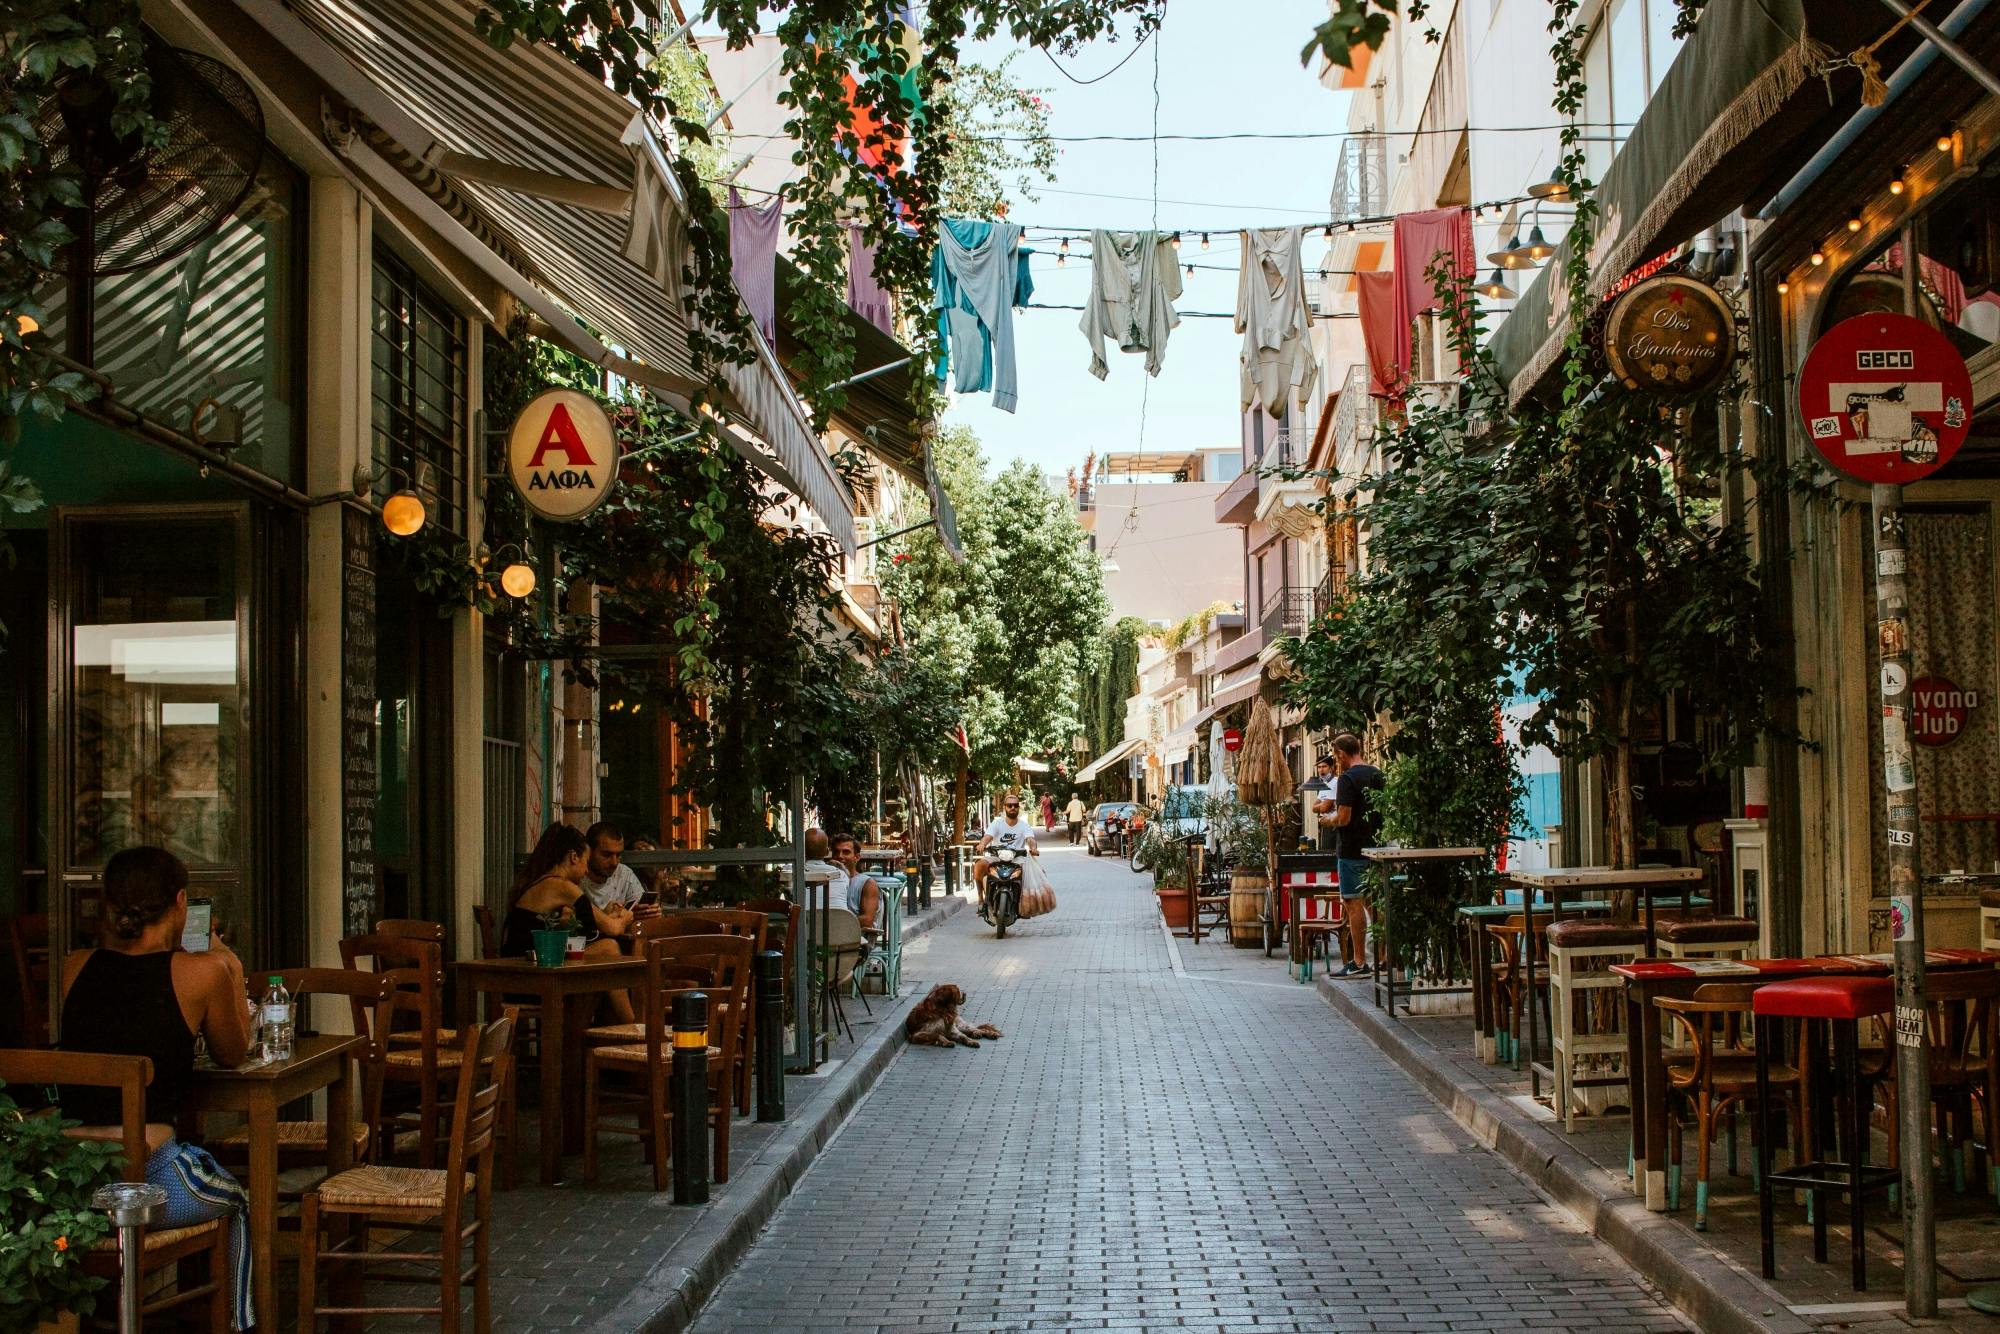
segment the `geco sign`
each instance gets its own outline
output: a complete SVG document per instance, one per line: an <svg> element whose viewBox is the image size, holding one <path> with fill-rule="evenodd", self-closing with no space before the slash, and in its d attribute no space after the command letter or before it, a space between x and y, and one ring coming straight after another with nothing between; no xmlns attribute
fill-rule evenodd
<svg viewBox="0 0 2000 1334"><path fill-rule="evenodd" d="M1970 712L1979 706L1979 693L1974 690L1962 690L1946 677L1923 675L1910 684L1910 726L1912 737L1917 743L1935 747L1947 746L1965 732Z"/></svg>
<svg viewBox="0 0 2000 1334"><path fill-rule="evenodd" d="M612 424L598 402L576 390L552 389L535 396L520 412L509 431L508 466L513 485L531 511L544 519L565 523L583 518L605 500L617 480L619 451Z"/></svg>
<svg viewBox="0 0 2000 1334"><path fill-rule="evenodd" d="M1832 469L1863 483L1902 484L1925 478L1949 461L1971 429L1972 385L1963 359L1946 336L1918 318L1894 313L1870 313L1849 318L1829 329L1812 347L1798 375L1799 408L1810 441Z"/></svg>

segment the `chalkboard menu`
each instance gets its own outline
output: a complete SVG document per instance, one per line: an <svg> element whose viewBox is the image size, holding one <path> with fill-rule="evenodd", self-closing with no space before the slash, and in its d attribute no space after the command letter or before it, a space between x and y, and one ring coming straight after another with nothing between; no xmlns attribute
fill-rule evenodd
<svg viewBox="0 0 2000 1334"><path fill-rule="evenodd" d="M369 932L377 915L374 809L377 798L376 743L376 628L374 538L369 514L352 506L343 509L341 698L342 848L343 920L347 935Z"/></svg>

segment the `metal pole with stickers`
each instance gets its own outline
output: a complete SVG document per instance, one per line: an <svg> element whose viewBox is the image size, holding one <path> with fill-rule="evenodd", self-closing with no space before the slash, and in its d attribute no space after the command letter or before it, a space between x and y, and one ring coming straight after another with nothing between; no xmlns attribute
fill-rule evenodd
<svg viewBox="0 0 2000 1334"><path fill-rule="evenodd" d="M1799 405L1809 439L1830 467L1847 477L1870 485L1879 662L1879 710L1886 806L1882 823L1895 980L1894 1017L1904 1238L1905 1303L1911 1315L1928 1317L1936 1314L1935 1225L1928 1110L1930 1106L1925 989L1924 916L1918 865L1918 780L1910 722L1912 655L1908 602L1910 580L1904 486L1934 472L1949 460L1970 429L1971 384L1963 360L1943 334L1911 315L1884 312L1858 315L1833 326L1813 345L1799 374ZM1913 270L1916 250L1906 234L1903 249ZM1914 273L1906 273L1906 288L1914 290Z"/></svg>

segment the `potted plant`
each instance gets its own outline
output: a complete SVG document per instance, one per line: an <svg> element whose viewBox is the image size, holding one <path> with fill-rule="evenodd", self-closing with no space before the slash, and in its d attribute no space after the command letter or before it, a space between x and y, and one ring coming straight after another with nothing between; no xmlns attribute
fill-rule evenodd
<svg viewBox="0 0 2000 1334"><path fill-rule="evenodd" d="M110 1232L109 1218L90 1203L94 1190L116 1178L121 1149L118 1143L70 1138L61 1132L77 1123L54 1114L32 1115L20 1109L4 1088L0 1088L0 1328L11 1330L75 1330L78 1315L90 1313L106 1279L85 1273L84 1258Z"/></svg>
<svg viewBox="0 0 2000 1334"><path fill-rule="evenodd" d="M555 908L539 914L541 926L532 932L536 964L542 967L559 967L564 964L570 935L570 925L565 919L565 909Z"/></svg>

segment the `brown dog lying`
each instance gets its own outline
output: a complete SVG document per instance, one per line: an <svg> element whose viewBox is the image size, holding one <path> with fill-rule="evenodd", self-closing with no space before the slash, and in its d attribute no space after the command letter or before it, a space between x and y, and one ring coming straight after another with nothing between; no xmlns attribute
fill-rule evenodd
<svg viewBox="0 0 2000 1334"><path fill-rule="evenodd" d="M949 1047L955 1044L975 1048L980 1045L976 1039L999 1039L1002 1033L990 1024L972 1026L960 1018L959 1009L965 1002L966 994L956 985L942 984L933 988L925 999L911 1010L905 1021L906 1037L914 1044Z"/></svg>

